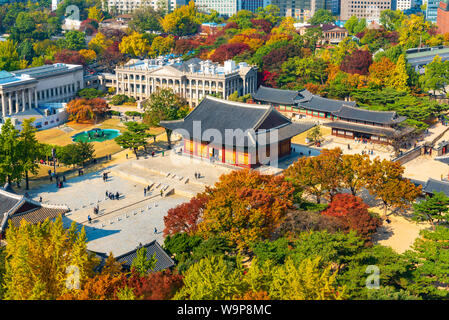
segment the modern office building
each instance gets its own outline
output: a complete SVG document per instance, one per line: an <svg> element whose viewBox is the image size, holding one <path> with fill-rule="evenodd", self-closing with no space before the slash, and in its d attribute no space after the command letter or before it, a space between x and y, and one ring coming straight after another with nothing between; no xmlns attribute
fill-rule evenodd
<svg viewBox="0 0 449 320"><path fill-rule="evenodd" d="M84 87L83 68L81 65L76 65L57 63L58 64L47 65L9 72L4 71L0 71L0 98L1 114L2 118L17 113L36 108L41 104L53 102L67 102L71 100L75 97L77 91Z"/></svg>
<svg viewBox="0 0 449 320"><path fill-rule="evenodd" d="M241 2L241 9L243 10L247 10L253 12L257 12L258 9L262 7L263 8L271 4L271 0L240 0Z"/></svg>
<svg viewBox="0 0 449 320"><path fill-rule="evenodd" d="M195 0L195 4L197 8L201 11L205 12L209 12L212 10L216 11L222 16L230 17L242 9L242 0Z"/></svg>
<svg viewBox="0 0 449 320"><path fill-rule="evenodd" d="M235 14L241 10L247 10L252 12L256 12L259 8L268 6L268 5L272 4L272 0L195 0L195 4L201 11L208 12L212 10L218 11L220 15L229 17Z"/></svg>
<svg viewBox="0 0 449 320"><path fill-rule="evenodd" d="M429 22L437 23L437 14L440 1L441 0L427 0L426 15L426 20L431 21Z"/></svg>
<svg viewBox="0 0 449 320"><path fill-rule="evenodd" d="M331 0L271 0L271 3L279 7L281 16L293 17L302 21L306 21L311 18L318 9L326 9L331 10L332 4Z"/></svg>
<svg viewBox="0 0 449 320"><path fill-rule="evenodd" d="M391 8L391 0L341 0L340 20L347 20L353 16L355 16L360 19L365 19L369 22L374 21L378 22L380 18L380 12Z"/></svg>
<svg viewBox="0 0 449 320"><path fill-rule="evenodd" d="M125 65L116 67L115 74L105 74L106 86L115 88L117 94L123 94L131 96L140 101L145 99L160 88L171 88L186 99L191 106L195 106L207 95L214 95L226 98L236 91L241 95L255 92L257 87L257 67L248 65L244 62L237 64L230 59L221 66L208 60L204 61L196 58L183 62L179 58L171 59L160 57L156 59L132 60Z"/></svg>
<svg viewBox="0 0 449 320"><path fill-rule="evenodd" d="M414 6L414 0L395 0L391 3L394 3L392 10L398 10L402 11L410 9Z"/></svg>
<svg viewBox="0 0 449 320"><path fill-rule="evenodd" d="M437 12L437 25L439 33L449 33L449 0L443 0L445 1L440 1L439 6Z"/></svg>

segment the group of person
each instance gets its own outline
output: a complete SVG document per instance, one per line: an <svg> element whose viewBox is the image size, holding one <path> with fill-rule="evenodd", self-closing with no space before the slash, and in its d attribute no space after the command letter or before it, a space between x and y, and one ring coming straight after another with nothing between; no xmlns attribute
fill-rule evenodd
<svg viewBox="0 0 449 320"><path fill-rule="evenodd" d="M361 154L364 155L365 154L369 155L373 155L374 153L374 151L372 150L362 150Z"/></svg>
<svg viewBox="0 0 449 320"><path fill-rule="evenodd" d="M107 182L108 177L108 173L106 172L104 172L103 175L103 181L106 182Z"/></svg>
<svg viewBox="0 0 449 320"><path fill-rule="evenodd" d="M93 209L94 214L97 215L99 214L99 205L97 204Z"/></svg>
<svg viewBox="0 0 449 320"><path fill-rule="evenodd" d="M148 184L148 186L144 188L144 196L146 196L149 191L150 193L150 187Z"/></svg>
<svg viewBox="0 0 449 320"><path fill-rule="evenodd" d="M107 197L112 200L119 200L120 195L118 191L115 194L111 192L106 191L106 197Z"/></svg>
<svg viewBox="0 0 449 320"><path fill-rule="evenodd" d="M197 179L201 178L201 174L198 172L196 172L194 173L195 179Z"/></svg>

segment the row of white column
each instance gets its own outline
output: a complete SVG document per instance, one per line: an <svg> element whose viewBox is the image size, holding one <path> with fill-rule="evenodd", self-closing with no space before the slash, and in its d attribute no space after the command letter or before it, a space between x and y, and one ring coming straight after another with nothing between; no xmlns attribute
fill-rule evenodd
<svg viewBox="0 0 449 320"><path fill-rule="evenodd" d="M200 99L200 92L202 92L202 97L204 97L207 90L212 91L221 92L225 99L231 94L239 89L239 85L238 84L239 78L231 79L233 80L227 82L224 80L220 89L218 86L218 81L215 80L216 86L214 87L205 85L205 80L202 81L202 85L199 85L199 81L195 79L196 84L192 86L190 79L190 84L188 85L184 82L180 82L176 85L176 80L181 81L177 79L165 78L160 78L160 82L156 82L155 78L151 78L146 77L145 84L146 85L145 92L141 91L137 93L137 84L142 85L142 81L137 82L135 76L133 80L131 80L129 74L125 80L124 75L116 73L116 88L117 94L126 94L129 96L133 96L136 98L149 96L153 92L155 91L156 86L168 88L172 87L173 91L179 93L191 102ZM254 92L257 85L255 77L249 77L243 81L243 94ZM135 85L132 93L131 91L131 84ZM192 89L196 89L196 93L194 95ZM172 80L172 84L169 84L169 80ZM189 89L189 93L187 95L187 89ZM126 91L126 86L128 90Z"/></svg>
<svg viewBox="0 0 449 320"><path fill-rule="evenodd" d="M4 92L0 93L1 108L2 114L3 119L8 115L10 115L18 112L22 112L27 109L31 109L33 104L33 97L34 99L34 107L37 107L38 103L37 91L33 88L24 88L26 89L21 89L14 91L8 92ZM28 107L26 106L28 102Z"/></svg>

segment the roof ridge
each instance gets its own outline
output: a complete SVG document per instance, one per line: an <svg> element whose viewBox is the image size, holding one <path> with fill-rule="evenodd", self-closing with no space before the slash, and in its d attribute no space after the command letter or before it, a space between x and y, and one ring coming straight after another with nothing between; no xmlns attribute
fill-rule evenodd
<svg viewBox="0 0 449 320"><path fill-rule="evenodd" d="M264 104L265 105L259 104L252 104L240 102L232 101L224 99L218 98L208 95L206 95L202 102L208 99L215 101L225 103L223 104L228 104L238 106L249 108L260 109L270 109L271 107L270 105ZM194 109L195 110L201 103Z"/></svg>

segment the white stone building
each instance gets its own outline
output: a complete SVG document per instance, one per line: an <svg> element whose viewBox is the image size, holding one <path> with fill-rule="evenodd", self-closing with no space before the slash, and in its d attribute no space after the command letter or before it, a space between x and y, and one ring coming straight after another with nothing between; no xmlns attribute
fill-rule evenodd
<svg viewBox="0 0 449 320"><path fill-rule="evenodd" d="M161 57L157 59L132 60L122 67L116 67L115 74L105 74L106 87L114 87L117 94L123 94L133 97L137 100L144 100L160 88L171 88L188 101L191 106L195 106L207 95L213 95L226 99L236 91L241 95L255 92L257 88L257 67L242 63L237 64L230 59L221 66L208 60L204 61L196 58L183 62L179 59L168 59Z"/></svg>
<svg viewBox="0 0 449 320"><path fill-rule="evenodd" d="M83 68L81 65L75 65L58 63L51 65L46 65L38 67L14 71L12 72L0 71L0 107L2 119L10 115L28 110L50 102L67 102L71 100L75 97L77 91L84 87Z"/></svg>
<svg viewBox="0 0 449 320"><path fill-rule="evenodd" d="M114 11L120 14L130 13L139 8L143 7L150 6L157 10L162 6L163 6L170 12L176 8L180 6L188 4L188 0L107 0L107 4L108 8L107 8L110 12Z"/></svg>

